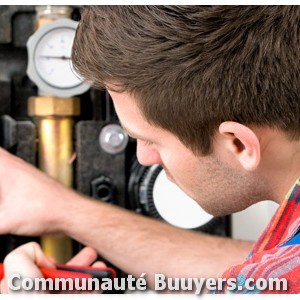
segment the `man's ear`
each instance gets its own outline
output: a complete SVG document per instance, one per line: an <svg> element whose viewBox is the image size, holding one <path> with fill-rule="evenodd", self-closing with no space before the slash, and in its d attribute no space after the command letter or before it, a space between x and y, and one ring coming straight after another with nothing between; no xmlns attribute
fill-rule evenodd
<svg viewBox="0 0 300 300"><path fill-rule="evenodd" d="M256 135L250 128L239 123L230 121L222 122L219 128L219 132L225 139L225 146L227 150L231 151L234 156L240 163L245 170L252 171L256 169L260 162L260 143Z"/></svg>

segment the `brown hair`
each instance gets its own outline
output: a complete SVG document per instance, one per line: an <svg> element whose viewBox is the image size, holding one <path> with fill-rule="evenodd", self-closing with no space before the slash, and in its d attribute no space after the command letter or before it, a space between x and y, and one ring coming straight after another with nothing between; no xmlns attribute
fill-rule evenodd
<svg viewBox="0 0 300 300"><path fill-rule="evenodd" d="M249 125L268 126L287 132L291 138L299 138L300 134L299 122L300 114L300 7L284 6L93 6L83 9L82 17L75 39L72 57L77 72L97 87L103 87L107 84L117 83L113 89L121 92L126 91L134 95L141 110L148 121L173 133L195 153L210 154L213 135L221 122L230 120Z"/></svg>

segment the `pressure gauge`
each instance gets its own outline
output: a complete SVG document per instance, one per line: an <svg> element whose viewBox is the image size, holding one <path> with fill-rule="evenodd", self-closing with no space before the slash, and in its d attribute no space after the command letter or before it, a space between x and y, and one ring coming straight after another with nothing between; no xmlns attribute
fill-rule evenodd
<svg viewBox="0 0 300 300"><path fill-rule="evenodd" d="M58 20L48 23L40 27L29 39L27 43L28 55L28 64L27 73L29 77L38 87L43 94L48 94L60 97L69 97L83 93L91 87L79 77L73 68L71 60L71 52L77 26L78 26L78 22L68 19L58 19Z"/></svg>

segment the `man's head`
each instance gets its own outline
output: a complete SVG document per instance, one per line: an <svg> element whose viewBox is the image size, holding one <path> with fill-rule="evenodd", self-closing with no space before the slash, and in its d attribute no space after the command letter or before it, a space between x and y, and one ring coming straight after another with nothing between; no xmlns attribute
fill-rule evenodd
<svg viewBox="0 0 300 300"><path fill-rule="evenodd" d="M288 132L291 137L300 137L299 121L300 111L299 99L300 85L299 51L300 47L300 7L280 6L167 6L90 6L83 11L82 18L74 44L73 61L80 74L96 86L103 87L109 84L117 90L130 92L134 95L140 108L148 122L170 131L176 135L193 151L203 154L210 154L214 133L223 121L233 121L248 125L271 126Z"/></svg>
<svg viewBox="0 0 300 300"><path fill-rule="evenodd" d="M281 139L296 140L300 137L299 123L300 109L300 76L299 61L300 37L300 8L280 6L197 6L166 6L95 6L84 9L74 44L72 59L78 72L97 87L106 87L110 90L121 122L131 129L139 126L151 128L153 133L163 132L164 146L156 140L154 153L144 152L150 157L156 157L145 163L162 163L169 172L174 181L211 213L219 214L242 209L249 205L272 195L270 186L263 180L262 171L256 169L261 162L262 143L266 149L269 140L262 141L265 133L270 139L278 129ZM172 136L177 142L168 141L178 153L170 163L166 142ZM136 106L132 123L128 117L130 113L124 105ZM134 122L139 113L144 123ZM177 174L183 169L182 164L187 168L181 174ZM211 207L215 201L215 208Z"/></svg>

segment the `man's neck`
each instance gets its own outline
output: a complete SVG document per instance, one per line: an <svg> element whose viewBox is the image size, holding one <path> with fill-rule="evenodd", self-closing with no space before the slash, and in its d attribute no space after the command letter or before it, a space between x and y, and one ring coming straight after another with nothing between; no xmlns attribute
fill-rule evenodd
<svg viewBox="0 0 300 300"><path fill-rule="evenodd" d="M263 176L269 183L269 186L272 194L271 196L273 200L280 204L284 200L286 195L299 177L300 177L300 140L294 141L290 141L286 135L279 131L271 129L262 129L258 134L260 135L261 149L261 160L260 169Z"/></svg>

